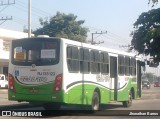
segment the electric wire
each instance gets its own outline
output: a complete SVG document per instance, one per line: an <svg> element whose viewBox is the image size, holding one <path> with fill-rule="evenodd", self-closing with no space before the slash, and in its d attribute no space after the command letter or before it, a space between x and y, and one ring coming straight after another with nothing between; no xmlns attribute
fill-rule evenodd
<svg viewBox="0 0 160 119"><path fill-rule="evenodd" d="M9 5L6 6L0 10L0 12L4 11L8 6Z"/></svg>
<svg viewBox="0 0 160 119"><path fill-rule="evenodd" d="M121 37L118 35L111 32L107 30L107 34L102 34L95 37L93 38L96 39L102 35L104 37L108 39L112 39L114 43L116 40L116 42L124 44L124 43L129 42L129 40L125 40L127 39ZM51 14L43 10L37 8L33 6L32 7L33 12L32 10L32 16L35 17L42 18L43 15L44 16L46 17L51 16ZM17 0L15 8L21 10L21 11L26 13L27 15L28 9L27 11L27 6L24 5L27 4L21 1ZM27 20L25 19L23 19L16 17L17 18L13 17L15 18L14 21L15 22L19 23L24 25L24 20L26 25L27 24ZM86 27L90 29L90 31L104 31L104 29L100 29L89 26ZM54 33L57 32L61 31L60 30L56 30L53 28L49 28L45 29L48 30ZM33 26L38 28L39 24L32 22L32 24ZM42 16L40 16L41 14Z"/></svg>

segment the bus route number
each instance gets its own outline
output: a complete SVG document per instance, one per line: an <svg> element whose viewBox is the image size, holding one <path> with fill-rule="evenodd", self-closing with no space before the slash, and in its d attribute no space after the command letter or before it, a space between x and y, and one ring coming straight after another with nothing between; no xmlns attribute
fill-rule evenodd
<svg viewBox="0 0 160 119"><path fill-rule="evenodd" d="M96 78L97 82L108 82L110 79L111 78L107 75L96 75Z"/></svg>

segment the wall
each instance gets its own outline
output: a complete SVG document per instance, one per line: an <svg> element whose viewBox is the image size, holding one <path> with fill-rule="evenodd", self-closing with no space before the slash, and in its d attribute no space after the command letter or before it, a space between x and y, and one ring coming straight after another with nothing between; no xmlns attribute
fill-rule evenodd
<svg viewBox="0 0 160 119"><path fill-rule="evenodd" d="M11 40L22 38L24 38L28 37L28 33L27 33L16 31L5 29L0 28L0 75L1 73L5 73L3 70L4 68L5 70L7 66L8 69L9 59L9 48L8 48L10 44ZM31 35L34 36L34 34Z"/></svg>

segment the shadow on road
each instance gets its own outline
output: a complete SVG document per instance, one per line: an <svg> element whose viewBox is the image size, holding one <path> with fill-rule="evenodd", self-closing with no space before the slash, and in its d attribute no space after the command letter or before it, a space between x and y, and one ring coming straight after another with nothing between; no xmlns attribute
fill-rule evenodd
<svg viewBox="0 0 160 119"><path fill-rule="evenodd" d="M35 105L27 103L22 103L24 104L16 104L8 105L4 105L0 106L0 110L11 110L19 109L32 108L41 106L39 105Z"/></svg>

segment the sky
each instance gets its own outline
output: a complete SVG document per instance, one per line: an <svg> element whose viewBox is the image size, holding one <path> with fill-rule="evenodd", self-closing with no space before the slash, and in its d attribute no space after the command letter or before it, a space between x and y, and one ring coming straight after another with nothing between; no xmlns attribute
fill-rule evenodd
<svg viewBox="0 0 160 119"><path fill-rule="evenodd" d="M133 31L133 25L134 23L138 18L141 13L146 12L152 9L151 5L148 5L148 0L31 0L31 8L32 12L31 16L31 28L34 30L40 27L41 27L39 23L39 18L49 18L52 16L56 15L56 12L60 11L59 12L67 14L71 13L77 16L77 20L85 20L85 22L82 26L89 28L90 32L89 31L87 40L91 40L91 34L97 32L103 32L107 31L107 33L100 35L94 35L94 40L97 42L102 41L105 43L100 44L101 46L113 48L121 50L126 50L126 48L121 46L130 44L132 38L130 36L131 31ZM5 22L3 24L1 20L0 22L0 28L2 28L19 31L23 31L24 27L28 28L28 0L15 0L15 3L15 4L6 6L2 5L0 7L0 18L4 18L8 17L8 18L12 16L12 20L8 20ZM8 2L8 0L0 0L0 3L4 3ZM160 6L159 4L153 8L155 8ZM11 4L14 0L10 0Z"/></svg>
<svg viewBox="0 0 160 119"><path fill-rule="evenodd" d="M106 41L118 42L125 45L129 43L131 39L130 34L133 29L133 24L137 19L139 15L143 12L146 12L151 9L151 4L149 7L148 2L148 0L93 0L39 0L31 0L32 12L32 22L31 26L33 30L40 27L39 20L39 18L46 18L46 17L50 18L50 17L55 15L57 11L67 14L71 13L77 16L77 20L85 20L84 26L88 28L89 28L90 31L88 35L88 40L92 39L91 38L91 33L108 31L107 32L107 34L104 34L100 36L96 35L94 35L94 37L96 41L100 41L105 39L103 46L104 45L108 42ZM5 28L13 30L23 31L23 27L28 27L28 0L15 0L15 3L16 4L5 6L0 6L0 17L4 17L4 19L7 15L8 17L12 16L13 19L5 22L1 25L0 26L1 28ZM9 0L0 0L4 2L5 3ZM11 4L14 0L10 0ZM112 40L107 40L110 39Z"/></svg>

